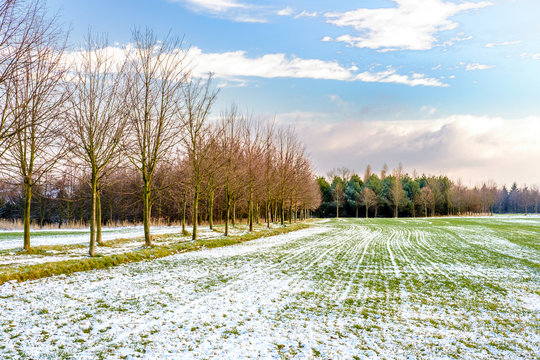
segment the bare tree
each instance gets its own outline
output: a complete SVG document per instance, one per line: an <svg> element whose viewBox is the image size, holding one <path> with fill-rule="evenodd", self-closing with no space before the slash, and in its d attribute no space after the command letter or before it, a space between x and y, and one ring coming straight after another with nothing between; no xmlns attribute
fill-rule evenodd
<svg viewBox="0 0 540 360"><path fill-rule="evenodd" d="M20 124L16 121L23 111L14 106L15 105L23 107L27 105L20 103L21 99L15 99L16 84L20 82L21 69L28 66L27 61L35 50L37 45L41 43L51 35L54 39L58 30L55 17L46 19L42 3L38 0L31 2L20 0L7 0L0 3L0 157L5 153L15 133L20 130Z"/></svg>
<svg viewBox="0 0 540 360"><path fill-rule="evenodd" d="M190 79L185 87L183 87L183 94L185 110L184 122L183 125L186 132L183 143L191 166L193 197L193 224L192 239L197 240L198 206L204 172L203 166L209 162L212 148L217 144L216 139L212 134L208 122L208 117L218 92L211 86L212 78L210 74L206 82L201 79Z"/></svg>
<svg viewBox="0 0 540 360"><path fill-rule="evenodd" d="M394 217L397 218L398 214L399 206L405 197L405 196L401 180L402 180L403 176L403 169L400 163L398 168L394 170L394 181L392 184L390 191L392 203L394 207Z"/></svg>
<svg viewBox="0 0 540 360"><path fill-rule="evenodd" d="M365 174L364 172L363 182L365 183L367 182L369 178L372 174L371 166L368 164L366 167Z"/></svg>
<svg viewBox="0 0 540 360"><path fill-rule="evenodd" d="M369 208L374 205L375 205L377 201L377 197L373 190L367 187L364 187L361 192L360 194L361 194L362 201L366 208L366 218L368 218Z"/></svg>
<svg viewBox="0 0 540 360"><path fill-rule="evenodd" d="M253 233L254 213L254 195L256 188L256 182L258 178L258 169L262 166L263 148L263 144L261 140L262 136L261 128L259 123L254 121L251 117L245 117L243 122L242 133L243 133L242 140L243 157L244 161L246 182L248 194L248 217L249 231Z"/></svg>
<svg viewBox="0 0 540 360"><path fill-rule="evenodd" d="M220 173L222 186L224 191L225 209L225 226L224 235L229 237L229 224L232 201L235 196L235 185L238 175L237 169L239 165L238 162L241 146L240 141L240 126L238 108L233 104L230 108L222 113L220 117L220 126L222 129L222 134L219 145L219 150L222 155L222 165Z"/></svg>
<svg viewBox="0 0 540 360"><path fill-rule="evenodd" d="M428 186L426 186L421 189L421 200L424 207L426 218L428 215L428 207L432 212L432 216L434 216L434 197L431 188Z"/></svg>
<svg viewBox="0 0 540 360"><path fill-rule="evenodd" d="M381 181L385 179L388 173L388 166L385 162L381 170L380 177Z"/></svg>
<svg viewBox="0 0 540 360"><path fill-rule="evenodd" d="M284 225L285 215L285 202L288 197L289 185L291 181L294 155L298 147L298 141L294 132L290 127L286 129L280 129L277 133L277 141L278 145L276 150L277 154L277 163L276 176L278 192L277 199L279 204L280 218L280 222L282 226Z"/></svg>
<svg viewBox="0 0 540 360"><path fill-rule="evenodd" d="M341 181L337 181L333 190L332 191L332 195L336 208L336 218L339 218L339 209L342 204L343 204L345 197L343 186Z"/></svg>
<svg viewBox="0 0 540 360"><path fill-rule="evenodd" d="M101 180L107 173L115 168L119 160L118 153L120 142L126 126L127 117L125 113L125 92L127 88L124 75L125 61L118 62L114 56L114 50L108 47L107 39L97 39L88 34L84 47L78 54L75 67L76 75L71 103L71 110L68 119L68 129L67 138L71 145L72 153L90 169L91 206L90 237L89 254L94 257L96 240L101 245L101 206L99 194Z"/></svg>
<svg viewBox="0 0 540 360"><path fill-rule="evenodd" d="M127 100L129 104L128 121L129 135L124 144L128 158L139 171L142 179L143 225L146 246L152 246L152 241L150 231L153 185L153 175L160 162L164 160L173 147L179 142L182 131L182 90L189 72L186 66L185 53L182 49L182 41L178 39L167 37L163 40L158 40L155 34L147 28L145 31L134 30L132 34L133 42L133 47L127 49L127 71L129 79L129 90L127 96Z"/></svg>
<svg viewBox="0 0 540 360"><path fill-rule="evenodd" d="M64 85L64 76L67 70L62 61L65 47L66 35L42 13L39 18L33 24L32 32L40 35L35 37L30 49L22 55L21 60L25 66L17 66L9 80L10 84L9 89L11 93L7 105L13 118L14 132L14 142L9 148L7 161L11 171L21 177L23 185L25 202L23 219L24 227L24 250L30 250L30 211L32 195L36 186L45 175L54 168L59 159L63 156L65 147L61 140L62 124L60 120L65 116L65 104L69 93Z"/></svg>
<svg viewBox="0 0 540 360"><path fill-rule="evenodd" d="M275 151L275 143L274 139L275 133L275 123L273 119L272 121L267 122L264 132L264 148L263 152L264 162L264 171L265 195L265 215L267 226L267 228L270 228L271 217L270 213L273 194L274 193L273 189L275 184L275 173L274 169Z"/></svg>

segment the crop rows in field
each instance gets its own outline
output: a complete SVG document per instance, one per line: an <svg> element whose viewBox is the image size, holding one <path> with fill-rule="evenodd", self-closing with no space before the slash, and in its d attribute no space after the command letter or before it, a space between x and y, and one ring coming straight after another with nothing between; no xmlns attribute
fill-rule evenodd
<svg viewBox="0 0 540 360"><path fill-rule="evenodd" d="M18 284L6 284L0 287L0 353L5 357L52 358L77 355L82 358L161 357L180 358L376 358L534 358L539 356L540 336L539 218L517 219L392 219L327 221L309 229L230 247L194 252L122 267Z"/></svg>

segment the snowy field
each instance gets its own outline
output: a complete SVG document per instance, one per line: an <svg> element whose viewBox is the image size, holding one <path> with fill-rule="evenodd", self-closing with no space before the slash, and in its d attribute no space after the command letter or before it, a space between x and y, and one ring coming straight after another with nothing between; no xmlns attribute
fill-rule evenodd
<svg viewBox="0 0 540 360"><path fill-rule="evenodd" d="M50 245L83 244L89 244L89 238L90 229L65 229L43 230L31 230L31 246ZM126 227L120 227L112 228L106 227L102 228L102 237L103 241L113 240L123 238L135 238L144 236L144 231L142 226L128 226ZM23 231L0 230L0 250L21 248L23 244ZM151 231L152 235L156 235L178 233L182 230L180 226L152 226Z"/></svg>
<svg viewBox="0 0 540 360"><path fill-rule="evenodd" d="M365 358L412 359L532 359L540 357L540 218L515 217L511 218L378 219L354 219L323 221L308 229L233 246L181 254L153 261L20 283L6 283L0 287L0 358L5 359L122 359L215 359L242 358L263 359L296 358L361 359Z"/></svg>

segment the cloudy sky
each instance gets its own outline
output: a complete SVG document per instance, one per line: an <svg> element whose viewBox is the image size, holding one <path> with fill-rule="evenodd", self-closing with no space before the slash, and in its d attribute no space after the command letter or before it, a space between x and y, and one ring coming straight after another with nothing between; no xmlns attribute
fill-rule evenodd
<svg viewBox="0 0 540 360"><path fill-rule="evenodd" d="M93 32L107 33L110 41L120 46L129 42L131 28L147 25L163 36L169 32L184 37L199 73L214 72L221 90L215 113L233 102L252 113L265 117L275 117L281 123L293 124L306 145L317 173L323 174L335 167L345 166L362 173L367 163L377 170L386 162L391 169L401 162L406 170L430 174L445 173L470 185L491 178L501 185L516 181L520 184L540 184L540 23L537 18L540 13L540 0L355 0L328 1L312 0L284 1L259 0L47 0L50 11L60 11L63 22L71 28L71 44L76 47L91 26Z"/></svg>

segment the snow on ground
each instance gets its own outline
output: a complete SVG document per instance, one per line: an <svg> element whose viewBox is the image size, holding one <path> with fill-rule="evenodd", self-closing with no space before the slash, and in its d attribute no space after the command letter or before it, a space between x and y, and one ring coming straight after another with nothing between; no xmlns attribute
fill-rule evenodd
<svg viewBox="0 0 540 360"><path fill-rule="evenodd" d="M89 229L56 229L54 230L48 229L46 230L35 230L31 231L31 242L32 246L49 245L83 244L89 244ZM144 231L142 226L130 226L128 227L104 227L102 230L102 237L103 241L113 240L123 238L134 238L144 236ZM21 248L23 240L23 231L0 230L0 250L9 249ZM151 233L155 235L179 233L182 227L176 226L151 226Z"/></svg>
<svg viewBox="0 0 540 360"><path fill-rule="evenodd" d="M18 265L30 265L69 260L74 260L88 257L88 247L75 247L61 250L48 250L44 253L30 254L19 248L15 249L4 250L0 255L0 267L5 266ZM116 243L112 246L96 246L96 254L106 256L134 251L141 248L144 244L143 238L134 238L130 241ZM153 237L153 245L162 246L166 246L174 243L191 241L191 235L180 236L179 230L172 234L163 231L167 237ZM219 225L215 231L203 226L198 228L198 239L205 240L218 238L223 236ZM246 234L246 225L238 225L234 228L229 229L229 234L233 236ZM255 231L260 231L267 228L265 225L255 226ZM49 238L46 242L55 244L55 238ZM151 230L152 235L159 235L159 231L154 232L154 227ZM114 238L111 233L110 239L118 238L122 238L120 234ZM192 231L192 227L186 227L187 232ZM171 227L167 227L171 232L175 229ZM278 224L272 224L274 228ZM90 235L86 233L86 238Z"/></svg>
<svg viewBox="0 0 540 360"><path fill-rule="evenodd" d="M299 359L406 358L532 359L540 357L540 316L537 304L540 294L539 258L523 259L523 253L533 253L528 243L509 238L502 232L498 235L490 228L461 233L452 226L430 226L419 220L350 220L322 222L315 227L283 235L260 239L234 246L185 253L147 262L20 283L7 283L0 287L0 358L152 359L295 358ZM505 246L505 242L519 245L519 257L511 254L518 248ZM539 220L532 231L540 234ZM490 235L483 243L483 232Z"/></svg>

